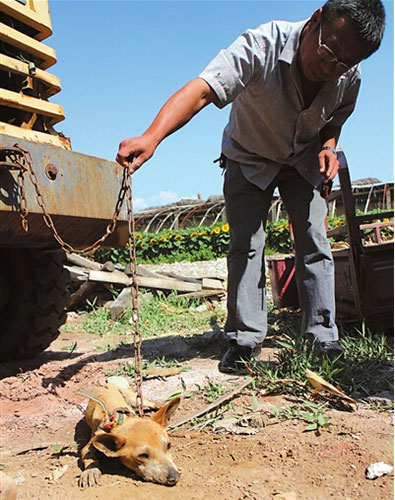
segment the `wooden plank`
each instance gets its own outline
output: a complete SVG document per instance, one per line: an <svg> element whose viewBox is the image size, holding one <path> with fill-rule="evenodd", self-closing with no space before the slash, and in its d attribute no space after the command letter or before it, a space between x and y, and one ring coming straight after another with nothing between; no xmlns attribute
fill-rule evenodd
<svg viewBox="0 0 395 500"><path fill-rule="evenodd" d="M99 263L87 258L77 254L73 253L69 254L66 254L66 257L67 261L77 266L84 267L91 270L97 270L97 271L101 270L102 264Z"/></svg>
<svg viewBox="0 0 395 500"><path fill-rule="evenodd" d="M367 223L377 219L378 220L386 218L393 218L394 216L394 212L392 211L388 211L384 212L381 212L369 214L365 214L356 216L356 220L361 224L362 223Z"/></svg>
<svg viewBox="0 0 395 500"><path fill-rule="evenodd" d="M202 281L202 288L205 289L225 289L224 284L222 280L210 278L203 278Z"/></svg>
<svg viewBox="0 0 395 500"><path fill-rule="evenodd" d="M42 61L38 67L42 69L46 69L56 63L57 59L55 50L41 42L10 27L0 22L0 40L22 50L26 51L42 60Z"/></svg>
<svg viewBox="0 0 395 500"><path fill-rule="evenodd" d="M143 267L138 265L137 268L137 276L147 277L158 278L162 278L163 280L164 276L163 275L156 272Z"/></svg>
<svg viewBox="0 0 395 500"><path fill-rule="evenodd" d="M95 290L98 285L98 282L85 281L71 296L67 309L70 310L74 309L82 302Z"/></svg>
<svg viewBox="0 0 395 500"><path fill-rule="evenodd" d="M125 274L119 271L109 272L105 271L93 270L89 270L89 280L92 281L106 283L120 284L130 286L133 280Z"/></svg>
<svg viewBox="0 0 395 500"><path fill-rule="evenodd" d="M163 274L171 278L177 279L183 281L195 283L201 283L201 279L196 278L192 277L187 277L183 276L170 272L164 272Z"/></svg>
<svg viewBox="0 0 395 500"><path fill-rule="evenodd" d="M74 281L79 281L83 280L84 281L88 279L88 271L83 268L79 266L73 266L65 265L64 267L69 271L71 279Z"/></svg>
<svg viewBox="0 0 395 500"><path fill-rule="evenodd" d="M252 383L253 379L251 378L247 378L237 387L224 395L212 403L211 403L203 408L193 412L185 417L179 420L172 424L167 428L173 429L183 425L191 420L202 416L214 410L223 404L226 403L238 395Z"/></svg>
<svg viewBox="0 0 395 500"><path fill-rule="evenodd" d="M174 290L182 292L192 292L201 290L202 288L200 284L192 283L185 282L168 278L156 278L137 276L136 281L139 287L148 288L168 290Z"/></svg>
<svg viewBox="0 0 395 500"><path fill-rule="evenodd" d="M179 298L205 298L218 296L222 296L226 294L226 290L222 289L205 289L207 290L202 290L194 292L182 293L184 294L179 295Z"/></svg>
<svg viewBox="0 0 395 500"><path fill-rule="evenodd" d="M47 101L22 94L18 92L13 92L2 88L0 96L0 105L6 106L46 116L50 119L49 124L53 125L65 119L64 110L62 106Z"/></svg>
<svg viewBox="0 0 395 500"><path fill-rule="evenodd" d="M196 291L201 290L201 285L193 283L188 283L168 278L157 278L141 276L136 276L136 282L139 287L145 288L167 290L174 290L184 292ZM89 275L89 280L107 283L120 284L128 286L132 285L132 279L125 274L119 271L110 272L90 270Z"/></svg>

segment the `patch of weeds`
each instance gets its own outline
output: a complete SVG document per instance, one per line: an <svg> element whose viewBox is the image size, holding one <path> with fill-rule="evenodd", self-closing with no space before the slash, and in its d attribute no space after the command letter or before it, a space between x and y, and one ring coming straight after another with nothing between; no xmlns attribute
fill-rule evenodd
<svg viewBox="0 0 395 500"><path fill-rule="evenodd" d="M81 326L82 331L92 333L96 333L102 335L110 332L113 333L119 333L115 323L111 321L110 315L109 311L103 308L97 308L92 311L84 316Z"/></svg>
<svg viewBox="0 0 395 500"><path fill-rule="evenodd" d="M201 431L208 426L212 426L216 423L222 420L224 416L231 408L230 404L219 407L215 409L215 411L209 413L201 417L194 419L190 420L190 428L196 430Z"/></svg>
<svg viewBox="0 0 395 500"><path fill-rule="evenodd" d="M192 332L206 327L210 324L212 313L209 311L201 311L197 312L197 308L200 303L197 299L193 299L181 298L174 293L169 296L154 297L151 301L141 302L139 309L139 330L143 338L150 338L164 336L176 331L178 335ZM129 308L115 321L111 320L110 312L106 309L96 307L94 302L89 305L91 311L84 315L80 328L84 331L103 335L107 333L120 334L130 334L135 329L135 325L131 320L131 309ZM218 311L218 315L224 317L225 311Z"/></svg>
<svg viewBox="0 0 395 500"><path fill-rule="evenodd" d="M150 362L142 360L141 366L141 370L144 371L149 370L155 368L171 368L178 367L182 366L181 362L175 359L167 360L163 357L161 358L157 358ZM107 375L130 376L134 376L135 372L135 364L127 361L123 365L119 364L115 370L103 370ZM186 367L182 370L185 371L190 368Z"/></svg>
<svg viewBox="0 0 395 500"><path fill-rule="evenodd" d="M392 401L388 401L388 403L380 402L368 402L368 403L370 407L371 408L377 411L394 411L394 402Z"/></svg>
<svg viewBox="0 0 395 500"><path fill-rule="evenodd" d="M275 418L282 420L291 420L296 419L304 421L309 424L305 427L304 432L315 431L319 436L321 429L329 429L331 417L325 415L325 411L327 407L326 403L322 404L314 403L310 401L304 401L302 406L296 405L287 406L279 408L272 406L271 410Z"/></svg>
<svg viewBox="0 0 395 500"><path fill-rule="evenodd" d="M275 363L257 362L253 367L259 383L264 386L267 391L291 393L295 395L305 394L308 388L302 385L306 381L305 370L310 369L335 386L340 386L342 391L351 396L365 397L381 391L393 391L393 372L388 369L388 361L393 359L393 350L389 345L385 334L380 335L371 333L364 325L360 330L356 330L350 333L343 330L340 336L340 341L344 349L344 357L333 360L320 356L317 344L306 339L306 335L302 327L299 331L291 330L275 343L281 348L275 355Z"/></svg>
<svg viewBox="0 0 395 500"><path fill-rule="evenodd" d="M361 329L356 329L350 334L345 333L341 336L342 340L342 344L345 350L345 361L342 367L342 371L339 377L338 383L350 394L356 394L364 397L385 391L393 392L393 371L389 369L389 361L393 361L393 350L388 344L388 337L384 334L374 334L363 324Z"/></svg>
<svg viewBox="0 0 395 500"><path fill-rule="evenodd" d="M195 385L195 389L193 389L187 390L187 387L185 382L183 378L181 377L180 376L180 381L182 386L182 390L175 393L171 395L166 398L166 401L170 401L176 397L181 397L185 399L187 399L193 396L196 392L200 392L201 391L201 387L197 383L193 384Z"/></svg>
<svg viewBox="0 0 395 500"><path fill-rule="evenodd" d="M206 399L209 403L211 403L215 401L221 397L227 390L227 389L224 385L215 383L211 381L207 384L207 385L203 387L203 393Z"/></svg>
<svg viewBox="0 0 395 500"><path fill-rule="evenodd" d="M325 416L324 412L326 408L326 404L317 404L309 401L305 401L304 404L305 410L300 412L300 417L310 424L305 428L305 431L316 431L316 433L319 433L321 429L328 428L330 424L331 417Z"/></svg>

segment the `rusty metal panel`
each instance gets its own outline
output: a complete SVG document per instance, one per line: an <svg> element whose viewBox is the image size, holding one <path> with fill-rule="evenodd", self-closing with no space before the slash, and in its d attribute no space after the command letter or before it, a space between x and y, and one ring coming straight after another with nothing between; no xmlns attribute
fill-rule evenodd
<svg viewBox="0 0 395 500"><path fill-rule="evenodd" d="M355 282L351 268L349 249L344 250L339 250L332 253L333 254L335 274L335 292L337 315L338 318L345 319L359 317L358 308L359 297L357 284Z"/></svg>
<svg viewBox="0 0 395 500"><path fill-rule="evenodd" d="M113 216L122 180L123 168L114 162L66 150L52 145L38 143L0 134L0 148L11 148L17 143L32 154L34 170L38 179L38 184L48 212L52 217L60 236L69 244L79 249L89 246L104 234L107 226ZM20 194L17 179L18 172L9 170L0 166L0 246L40 248L54 249L59 247L51 232L44 222L42 216L42 211L36 200L36 192L27 172L24 174L28 212L29 231L25 232L22 228L19 212L20 204ZM115 233L106 240L105 246L122 246L127 240L128 235L127 220L127 211L125 202L119 216Z"/></svg>
<svg viewBox="0 0 395 500"><path fill-rule="evenodd" d="M394 246L393 242L389 242L365 247L364 272L364 288L362 298L364 316L368 318L371 328L375 331L393 328L394 304Z"/></svg>
<svg viewBox="0 0 395 500"><path fill-rule="evenodd" d="M282 257L269 257L266 259L269 271L272 292L273 302L277 308L292 307L296 308L299 307L299 302L295 276L295 260L294 256L286 256Z"/></svg>
<svg viewBox="0 0 395 500"><path fill-rule="evenodd" d="M365 319L370 329L375 332L381 332L393 328L394 294L394 242L389 242L376 245L364 246L364 252L360 270L362 278L361 285L357 284L352 272L352 263L349 249L333 252L335 267L335 280L337 319L344 321L360 321Z"/></svg>
<svg viewBox="0 0 395 500"><path fill-rule="evenodd" d="M60 248L51 231L45 223L41 215L37 214L30 214L28 218L29 226L28 233L22 229L21 220L19 214L15 212L4 212L0 211L0 247L38 248L50 250L54 250ZM107 222L105 219L97 219L76 217L60 216L54 216L53 219L56 228L61 237L78 251L92 244L106 232ZM102 247L118 247L124 245L128 240L128 223L123 221L118 221L115 231L106 240Z"/></svg>
<svg viewBox="0 0 395 500"><path fill-rule="evenodd" d="M51 214L84 218L110 219L113 215L122 179L122 168L117 163L59 148L51 145L36 143L5 135L0 135L0 147L12 147L17 143L32 154L34 170L37 176L40 188L47 210ZM0 211L8 211L13 212L19 210L19 197L16 179L17 173L5 170L0 170ZM28 207L30 213L42 213L36 199L36 193L27 173L25 173L25 184ZM120 216L120 220L126 220L126 209L124 206Z"/></svg>

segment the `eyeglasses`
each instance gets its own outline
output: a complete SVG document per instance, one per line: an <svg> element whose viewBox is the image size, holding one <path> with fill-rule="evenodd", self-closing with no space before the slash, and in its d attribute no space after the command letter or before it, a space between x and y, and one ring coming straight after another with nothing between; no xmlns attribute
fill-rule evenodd
<svg viewBox="0 0 395 500"><path fill-rule="evenodd" d="M332 50L326 45L321 43L322 24L320 22L319 29L319 34L318 41L317 54L325 60L325 62L332 63L336 64L336 67L343 72L345 72L351 69L351 67L340 61L338 59Z"/></svg>

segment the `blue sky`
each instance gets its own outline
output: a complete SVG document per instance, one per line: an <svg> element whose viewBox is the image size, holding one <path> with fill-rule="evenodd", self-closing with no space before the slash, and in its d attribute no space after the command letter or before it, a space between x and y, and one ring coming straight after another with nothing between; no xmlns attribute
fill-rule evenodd
<svg viewBox="0 0 395 500"><path fill-rule="evenodd" d="M121 139L139 135L147 128L166 99L187 82L197 76L221 48L226 47L244 30L274 19L299 20L308 18L323 2L314 0L238 1L212 1L190 0L186 1L48 0L54 34L45 42L56 50L58 63L48 70L60 77L63 90L51 100L64 106L67 119L55 127L71 138L74 151L114 160ZM227 121L230 107L219 110L211 104L183 128L162 142L153 158L133 176L134 209L164 204L188 197L195 198L199 192L204 199L222 192L222 172L212 161L219 156L222 131ZM347 157L353 180L372 176L382 181L392 181L394 160L393 123L394 54L393 47L394 3L386 0L387 28L381 48L370 58L362 63L363 81L356 109L344 128L339 143Z"/></svg>

